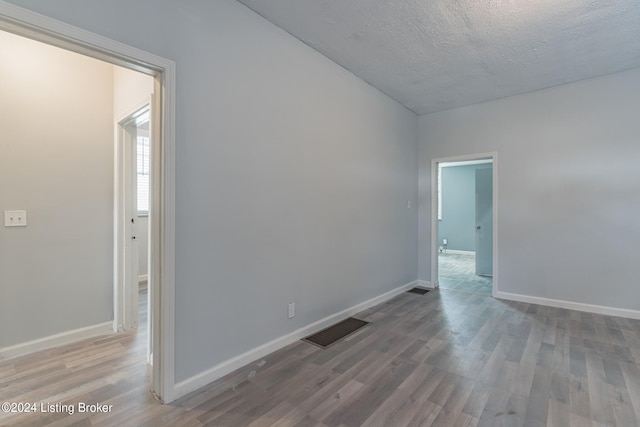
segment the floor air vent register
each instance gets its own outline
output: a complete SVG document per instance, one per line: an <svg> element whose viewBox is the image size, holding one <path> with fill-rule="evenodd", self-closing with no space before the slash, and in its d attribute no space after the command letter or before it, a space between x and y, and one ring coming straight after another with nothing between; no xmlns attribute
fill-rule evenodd
<svg viewBox="0 0 640 427"><path fill-rule="evenodd" d="M430 291L427 289L415 287L411 289L406 292L412 293L419 294L425 294Z"/></svg>
<svg viewBox="0 0 640 427"><path fill-rule="evenodd" d="M317 333L304 338L302 340L308 342L323 348L325 348L345 338L365 326L369 324L369 322L353 318L348 318Z"/></svg>

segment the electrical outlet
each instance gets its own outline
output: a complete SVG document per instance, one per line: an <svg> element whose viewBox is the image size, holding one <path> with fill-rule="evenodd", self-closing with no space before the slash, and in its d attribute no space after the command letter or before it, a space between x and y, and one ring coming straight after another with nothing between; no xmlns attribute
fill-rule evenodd
<svg viewBox="0 0 640 427"><path fill-rule="evenodd" d="M4 223L5 227L23 227L27 226L27 218L25 210L14 210L10 211L4 211Z"/></svg>
<svg viewBox="0 0 640 427"><path fill-rule="evenodd" d="M294 317L295 315L295 303L291 303L289 304L288 305L288 318L290 319Z"/></svg>

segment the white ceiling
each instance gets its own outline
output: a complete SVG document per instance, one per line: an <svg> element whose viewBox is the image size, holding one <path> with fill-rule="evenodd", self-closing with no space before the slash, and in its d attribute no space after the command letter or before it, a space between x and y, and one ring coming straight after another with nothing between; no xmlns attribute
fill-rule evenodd
<svg viewBox="0 0 640 427"><path fill-rule="evenodd" d="M499 98L620 71L640 66L640 0L238 0L247 6L418 114L423 114Z"/></svg>

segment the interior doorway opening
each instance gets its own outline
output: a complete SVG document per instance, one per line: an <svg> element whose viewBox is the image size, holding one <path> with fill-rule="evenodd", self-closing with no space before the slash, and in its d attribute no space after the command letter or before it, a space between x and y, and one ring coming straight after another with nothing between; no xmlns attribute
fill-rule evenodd
<svg viewBox="0 0 640 427"><path fill-rule="evenodd" d="M174 400L174 315L175 224L175 62L64 23L45 17L11 4L0 2L0 30L40 42L151 76L153 80L153 96L151 100L151 134L156 136L152 140L150 171L151 192L149 205L150 237L148 282L152 290L149 307L152 314L152 358L151 391L164 403ZM122 227L117 217L114 229ZM118 291L114 281L114 294ZM117 325L115 312L113 324ZM118 267L114 266L114 275Z"/></svg>
<svg viewBox="0 0 640 427"><path fill-rule="evenodd" d="M496 199L495 194L496 182L495 153L488 154L436 159L432 162L434 191L432 193L433 218L432 225L432 281L436 286L450 290L490 296L495 294L495 269L497 253L495 249L495 213Z"/></svg>
<svg viewBox="0 0 640 427"><path fill-rule="evenodd" d="M114 327L119 331L135 330L140 326L145 329L147 340L147 362L152 364L152 320L153 310L151 299L155 291L149 280L148 268L151 263L149 256L150 239L149 226L151 182L150 177L151 134L150 129L151 109L149 100L142 100L142 107L137 106L116 123L116 166L115 170L117 194L115 199L116 223L120 227L116 230L115 243L117 248L116 261L116 296L114 300L116 317Z"/></svg>

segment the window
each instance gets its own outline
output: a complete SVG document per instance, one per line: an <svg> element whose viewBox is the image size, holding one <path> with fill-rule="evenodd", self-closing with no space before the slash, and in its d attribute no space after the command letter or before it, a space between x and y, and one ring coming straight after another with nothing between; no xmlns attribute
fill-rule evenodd
<svg viewBox="0 0 640 427"><path fill-rule="evenodd" d="M138 215L148 215L149 207L149 137L145 136L137 136L137 143L137 207Z"/></svg>

